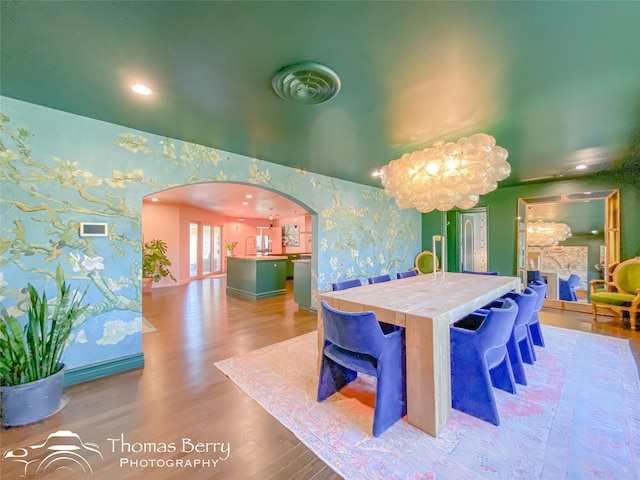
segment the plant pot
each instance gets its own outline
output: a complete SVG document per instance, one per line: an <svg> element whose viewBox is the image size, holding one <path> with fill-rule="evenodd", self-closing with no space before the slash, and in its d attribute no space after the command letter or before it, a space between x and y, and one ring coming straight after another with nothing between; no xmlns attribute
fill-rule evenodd
<svg viewBox="0 0 640 480"><path fill-rule="evenodd" d="M52 415L64 406L62 391L65 367L63 364L61 369L51 376L25 384L12 386L0 386L1 426L19 426L37 422Z"/></svg>
<svg viewBox="0 0 640 480"><path fill-rule="evenodd" d="M150 293L152 289L152 285L154 280L153 277L149 277L145 278L142 278L142 293Z"/></svg>

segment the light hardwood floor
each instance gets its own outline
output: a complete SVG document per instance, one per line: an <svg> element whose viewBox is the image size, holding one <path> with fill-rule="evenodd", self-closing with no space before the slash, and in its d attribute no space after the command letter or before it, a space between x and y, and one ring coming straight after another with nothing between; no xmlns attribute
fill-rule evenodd
<svg viewBox="0 0 640 480"><path fill-rule="evenodd" d="M0 448L3 453L8 450L42 443L51 432L69 430L79 435L83 441L97 443L104 459L92 462L94 473L90 476L79 476L62 470L43 478L135 479L144 477L155 480L174 479L339 479L337 475L215 367L214 362L316 330L316 317L297 307L293 300L291 280L285 296L253 301L225 294L225 277L195 281L186 285L155 290L143 299L143 315L157 328L155 332L143 335L144 369L120 374L65 388L71 402L60 412L36 425L0 430ZM182 453L184 439L190 439L191 444L220 442L230 446L228 458L215 466L178 468L120 466L119 460L219 458L209 445L209 454ZM637 365L640 357L640 333L622 329L616 321L593 324L589 315L544 311L541 318L544 323L630 339ZM175 443L178 453L122 453L122 438L134 449ZM19 479L21 465L4 459L0 464L0 478Z"/></svg>

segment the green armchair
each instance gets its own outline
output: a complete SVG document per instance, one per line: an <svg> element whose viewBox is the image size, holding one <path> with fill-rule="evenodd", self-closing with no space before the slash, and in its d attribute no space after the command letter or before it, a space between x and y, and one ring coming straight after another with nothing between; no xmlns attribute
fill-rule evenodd
<svg viewBox="0 0 640 480"><path fill-rule="evenodd" d="M607 308L621 316L626 312L629 314L630 326L632 330L636 330L636 321L640 306L640 256L620 263L613 269L612 281L596 280L591 280L591 301L593 312L594 320L597 320L597 307L603 307Z"/></svg>
<svg viewBox="0 0 640 480"><path fill-rule="evenodd" d="M423 251L416 256L415 261L415 270L417 270L419 274L424 274L433 273L433 262L434 254L430 251ZM436 271L439 267L438 259L436 256Z"/></svg>

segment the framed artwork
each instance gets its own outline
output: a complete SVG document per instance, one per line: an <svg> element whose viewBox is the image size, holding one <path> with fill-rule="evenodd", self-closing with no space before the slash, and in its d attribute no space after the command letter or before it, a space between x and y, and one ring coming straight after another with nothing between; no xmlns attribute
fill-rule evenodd
<svg viewBox="0 0 640 480"><path fill-rule="evenodd" d="M299 229L297 224L288 224L282 226L282 246L287 247L299 247L300 243L299 237L300 239Z"/></svg>

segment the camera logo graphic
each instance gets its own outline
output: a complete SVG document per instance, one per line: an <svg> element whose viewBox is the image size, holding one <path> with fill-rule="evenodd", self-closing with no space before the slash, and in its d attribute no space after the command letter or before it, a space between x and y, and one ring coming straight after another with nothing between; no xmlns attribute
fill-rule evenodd
<svg viewBox="0 0 640 480"><path fill-rule="evenodd" d="M75 473L87 475L93 475L92 461L104 459L97 444L82 441L78 434L70 431L61 430L49 435L47 439L41 444L9 450L3 456L3 460L18 462L24 464L24 478L41 478L46 474L56 471L66 471L66 473Z"/></svg>

